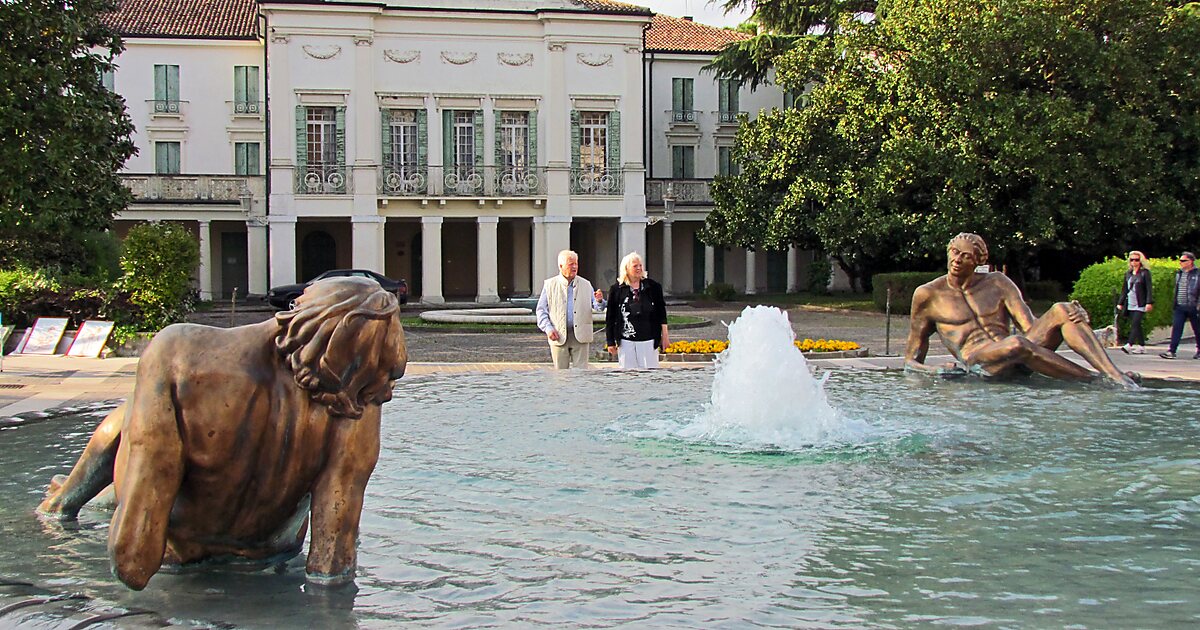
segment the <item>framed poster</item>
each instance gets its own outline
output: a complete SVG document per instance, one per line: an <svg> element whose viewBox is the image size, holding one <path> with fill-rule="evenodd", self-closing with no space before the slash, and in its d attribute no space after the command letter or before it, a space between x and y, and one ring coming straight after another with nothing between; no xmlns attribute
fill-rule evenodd
<svg viewBox="0 0 1200 630"><path fill-rule="evenodd" d="M21 351L24 354L37 354L50 355L54 353L59 341L64 333L69 320L65 318L59 318L39 317L32 327Z"/></svg>
<svg viewBox="0 0 1200 630"><path fill-rule="evenodd" d="M66 352L67 356L95 358L99 356L114 327L114 323L110 321L94 320L88 320L83 322Z"/></svg>
<svg viewBox="0 0 1200 630"><path fill-rule="evenodd" d="M12 353L13 354L19 354L23 352L25 346L29 339L32 332L32 328L26 328L23 333L20 340L17 343Z"/></svg>

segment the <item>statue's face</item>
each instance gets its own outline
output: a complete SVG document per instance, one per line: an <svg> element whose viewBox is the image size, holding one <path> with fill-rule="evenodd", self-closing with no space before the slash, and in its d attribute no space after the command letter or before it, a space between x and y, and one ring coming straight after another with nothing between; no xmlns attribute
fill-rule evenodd
<svg viewBox="0 0 1200 630"><path fill-rule="evenodd" d="M981 262L974 247L970 242L963 239L955 239L948 246L948 271L950 275L961 278L968 277L974 273L975 269Z"/></svg>

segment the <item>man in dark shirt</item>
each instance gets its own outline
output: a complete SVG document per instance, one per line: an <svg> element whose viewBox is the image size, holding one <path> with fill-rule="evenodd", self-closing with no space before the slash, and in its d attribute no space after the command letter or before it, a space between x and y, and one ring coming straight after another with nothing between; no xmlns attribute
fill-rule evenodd
<svg viewBox="0 0 1200 630"><path fill-rule="evenodd" d="M1189 321L1197 346L1197 350L1192 359L1200 359L1200 271L1195 266L1195 255L1188 250L1180 254L1180 270L1176 273L1175 282L1172 329L1169 350L1159 355L1163 358L1170 359L1176 358L1176 352L1181 341L1184 323Z"/></svg>

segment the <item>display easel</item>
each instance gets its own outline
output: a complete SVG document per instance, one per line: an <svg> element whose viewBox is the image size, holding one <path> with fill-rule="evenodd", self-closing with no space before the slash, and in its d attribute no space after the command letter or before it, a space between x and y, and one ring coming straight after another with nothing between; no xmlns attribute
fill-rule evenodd
<svg viewBox="0 0 1200 630"><path fill-rule="evenodd" d="M0 325L0 372L4 371L3 370L4 345L15 327L11 326L6 326Z"/></svg>

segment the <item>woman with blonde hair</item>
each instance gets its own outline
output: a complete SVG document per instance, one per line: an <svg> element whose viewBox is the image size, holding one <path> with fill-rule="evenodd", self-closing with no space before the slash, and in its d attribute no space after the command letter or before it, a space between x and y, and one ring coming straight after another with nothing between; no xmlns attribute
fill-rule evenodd
<svg viewBox="0 0 1200 630"><path fill-rule="evenodd" d="M641 255L631 251L620 263L618 282L610 287L606 317L606 346L609 353L618 358L621 369L658 368L658 348L664 348L669 344L666 306L661 284L647 277Z"/></svg>
<svg viewBox="0 0 1200 630"><path fill-rule="evenodd" d="M1144 316L1153 309L1153 297L1150 272L1146 265L1147 261L1143 253L1137 250L1129 252L1127 268L1116 305L1117 312L1125 314L1130 320L1130 332L1122 351L1126 353L1143 354L1145 341L1142 323Z"/></svg>

